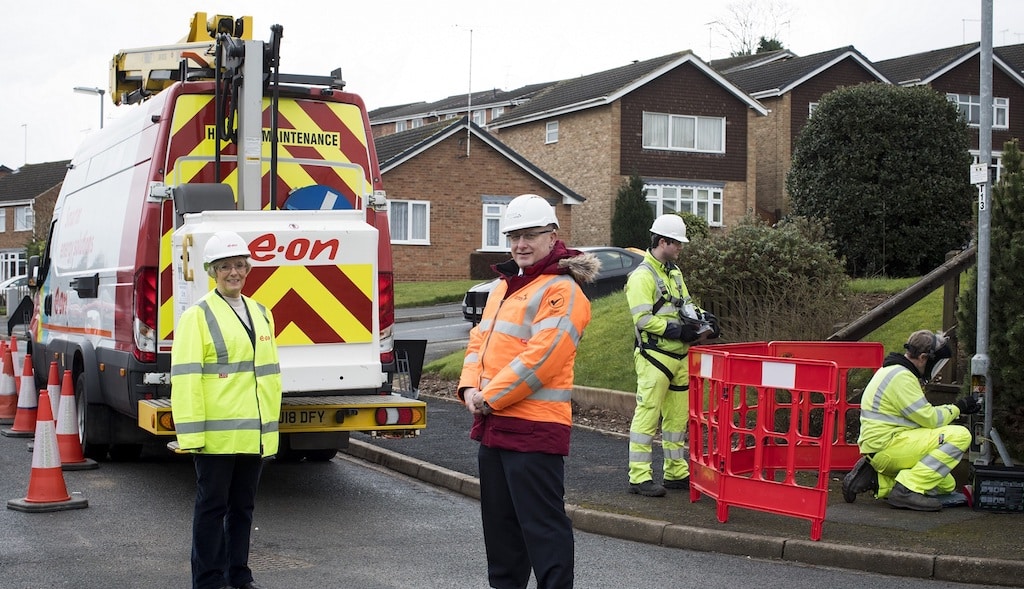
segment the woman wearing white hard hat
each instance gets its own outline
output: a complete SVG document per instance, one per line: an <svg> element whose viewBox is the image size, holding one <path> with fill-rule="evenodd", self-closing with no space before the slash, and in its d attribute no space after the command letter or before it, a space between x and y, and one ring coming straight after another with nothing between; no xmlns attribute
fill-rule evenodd
<svg viewBox="0 0 1024 589"><path fill-rule="evenodd" d="M247 563L255 498L264 458L276 454L278 446L278 426L282 389L273 317L269 309L241 294L250 268L248 243L235 232L225 231L212 234L204 249L204 267L217 286L184 312L175 327L171 358L172 410L179 447L194 454L197 488L193 518L192 571L194 589L230 587L258 589Z"/></svg>

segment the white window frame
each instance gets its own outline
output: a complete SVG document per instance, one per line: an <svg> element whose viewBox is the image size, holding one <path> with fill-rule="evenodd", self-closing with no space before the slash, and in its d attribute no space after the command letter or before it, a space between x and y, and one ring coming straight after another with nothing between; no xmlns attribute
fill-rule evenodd
<svg viewBox="0 0 1024 589"><path fill-rule="evenodd" d="M969 126L977 128L980 124L980 116L981 100L980 95L947 93L947 99L956 106L963 115ZM1009 99L1004 97L993 97L993 108L992 127L998 129L1007 129L1010 114L1009 109ZM977 111L977 121L971 120Z"/></svg>
<svg viewBox="0 0 1024 589"><path fill-rule="evenodd" d="M644 149L724 154L726 150L726 118L684 115L650 112L645 111L643 115L642 132L642 145ZM701 126L704 130L717 128L717 145L699 145ZM692 142L683 142L687 134L683 131L688 124L692 126ZM663 132L659 134L654 133L654 125L664 126ZM664 135L663 139L658 135Z"/></svg>
<svg viewBox="0 0 1024 589"><path fill-rule="evenodd" d="M482 126L486 125L486 109L482 109L478 110L474 110L472 113L472 122L478 126Z"/></svg>
<svg viewBox="0 0 1024 589"><path fill-rule="evenodd" d="M422 127L424 123L422 118L417 118L412 120L411 128L414 129Z"/></svg>
<svg viewBox="0 0 1024 589"><path fill-rule="evenodd" d="M30 231L34 230L34 211L30 205L23 206L19 206L14 209L15 214L14 219L14 231Z"/></svg>
<svg viewBox="0 0 1024 589"><path fill-rule="evenodd" d="M0 233L6 233L6 219L7 207L0 207Z"/></svg>
<svg viewBox="0 0 1024 589"><path fill-rule="evenodd" d="M680 212L688 212L706 219L710 227L724 227L724 187L681 182L679 183L658 183L644 184L645 196L656 217L662 214Z"/></svg>
<svg viewBox="0 0 1024 589"><path fill-rule="evenodd" d="M818 108L819 102L809 102L808 105L808 117L813 116L814 112Z"/></svg>
<svg viewBox="0 0 1024 589"><path fill-rule="evenodd" d="M491 108L491 121L503 115L505 107L501 106Z"/></svg>
<svg viewBox="0 0 1024 589"><path fill-rule="evenodd" d="M496 252L510 251L508 244L507 239L502 232L504 215L507 205L496 203L484 203L482 206L482 212L481 241L480 250Z"/></svg>
<svg viewBox="0 0 1024 589"><path fill-rule="evenodd" d="M404 120L400 121L396 121L395 126L395 132L402 132L406 130L407 126L407 122Z"/></svg>
<svg viewBox="0 0 1024 589"><path fill-rule="evenodd" d="M556 120L552 121L548 121L545 126L545 144L550 144L557 143L559 139L559 121Z"/></svg>
<svg viewBox="0 0 1024 589"><path fill-rule="evenodd" d="M388 204L388 218L392 244L411 245L430 245L430 201L389 199ZM417 223L417 216L414 212L418 209L422 210L422 227L412 226ZM405 208L405 213L401 214L397 211ZM421 236L415 236L420 232Z"/></svg>

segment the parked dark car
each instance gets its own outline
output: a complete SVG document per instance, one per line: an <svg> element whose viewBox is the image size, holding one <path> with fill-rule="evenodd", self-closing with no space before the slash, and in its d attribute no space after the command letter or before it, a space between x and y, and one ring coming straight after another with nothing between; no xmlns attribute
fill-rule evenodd
<svg viewBox="0 0 1024 589"><path fill-rule="evenodd" d="M584 292L591 300L623 289L628 275L643 259L643 251L635 248L623 248L608 246L577 247L574 249L595 254L602 265L594 282L582 286ZM464 297L462 308L464 319L475 325L479 322L490 293L498 283L497 279L477 284L471 287Z"/></svg>

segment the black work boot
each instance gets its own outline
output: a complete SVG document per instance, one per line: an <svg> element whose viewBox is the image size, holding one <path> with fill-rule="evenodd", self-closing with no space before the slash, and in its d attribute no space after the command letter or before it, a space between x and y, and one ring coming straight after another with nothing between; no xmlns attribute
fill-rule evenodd
<svg viewBox="0 0 1024 589"><path fill-rule="evenodd" d="M894 508L908 509L912 510L921 511L937 512L942 510L942 501L935 497L930 497L910 490L901 483L897 482L887 498L887 502Z"/></svg>
<svg viewBox="0 0 1024 589"><path fill-rule="evenodd" d="M858 494L868 491L878 491L878 479L877 474L866 456L862 456L857 462L849 473L843 479L842 491L844 499L847 503L851 503L855 501Z"/></svg>
<svg viewBox="0 0 1024 589"><path fill-rule="evenodd" d="M640 483L630 483L629 492L633 494L638 494L647 497L662 497L666 495L666 491L664 487L655 483L651 479Z"/></svg>
<svg viewBox="0 0 1024 589"><path fill-rule="evenodd" d="M681 479L664 479L663 485L665 489L678 490L688 490L690 487L690 477L688 476Z"/></svg>

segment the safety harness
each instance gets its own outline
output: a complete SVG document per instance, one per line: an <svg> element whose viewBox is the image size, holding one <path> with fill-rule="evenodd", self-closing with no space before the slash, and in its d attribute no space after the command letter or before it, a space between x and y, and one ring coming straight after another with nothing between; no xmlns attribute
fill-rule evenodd
<svg viewBox="0 0 1024 589"><path fill-rule="evenodd" d="M688 357L686 353L680 354L667 351L657 346L657 335L646 331L647 341L644 341L643 334L634 322L635 340L635 346L641 355L653 366L666 375L669 381L669 390L678 391L688 391L688 385L674 385L670 383L675 376L668 367L649 353L648 350L654 350L676 360L682 360ZM688 302L690 297L683 298L672 296L664 281L649 261L645 259L640 264L636 270L643 268L652 274L661 297L653 303L651 314L655 315L667 304L671 304L681 311ZM683 293L682 277L676 274L675 279L678 292ZM675 266L668 262L667 267L670 272Z"/></svg>

